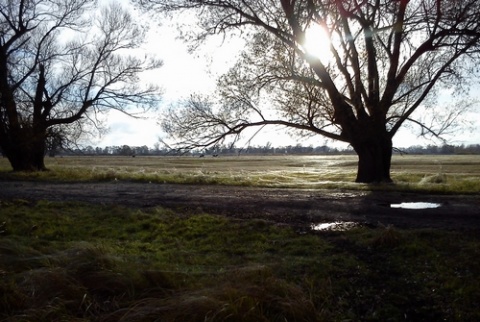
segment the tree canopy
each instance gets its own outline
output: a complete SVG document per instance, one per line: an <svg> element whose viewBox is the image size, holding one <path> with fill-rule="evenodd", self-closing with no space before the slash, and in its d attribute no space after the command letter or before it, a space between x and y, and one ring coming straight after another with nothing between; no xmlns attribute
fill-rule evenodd
<svg viewBox="0 0 480 322"><path fill-rule="evenodd" d="M43 158L48 137L65 135L73 123L80 132L87 121L98 126L98 115L112 109L129 113L130 107L150 108L158 99L159 90L154 86L140 84L139 79L141 72L159 67L162 62L134 52L144 40L144 30L122 6L114 4L97 8L96 1L62 0L41 1L33 0L0 0L0 146L15 170L44 170Z"/></svg>
<svg viewBox="0 0 480 322"><path fill-rule="evenodd" d="M480 0L456 1L416 0L322 0L258 0L254 1L222 0L179 0L175 1L153 0L138 0L142 5L175 15L187 9L198 12L199 27L191 41L202 41L211 34L238 35L245 38L246 46L235 66L219 80L216 97L193 96L182 108L174 108L165 119L164 128L185 148L214 145L230 136L237 136L248 128L276 124L350 143L359 157L358 182L390 181L390 166L393 136L408 122L418 125L423 131L437 136L455 122L465 105L442 106L435 100L441 88L451 88L458 95L467 95L469 80L477 71L475 61L478 57ZM308 34L313 28L321 28L328 36L328 41L317 33L317 42L328 49L328 59L309 51L306 43Z"/></svg>

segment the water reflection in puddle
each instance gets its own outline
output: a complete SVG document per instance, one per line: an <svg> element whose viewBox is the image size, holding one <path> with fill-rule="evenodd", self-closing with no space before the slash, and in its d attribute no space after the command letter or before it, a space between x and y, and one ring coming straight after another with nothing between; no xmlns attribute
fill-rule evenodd
<svg viewBox="0 0 480 322"><path fill-rule="evenodd" d="M345 231L359 226L359 224L355 222L331 222L329 223L313 224L311 225L311 229L317 231Z"/></svg>
<svg viewBox="0 0 480 322"><path fill-rule="evenodd" d="M429 209L438 208L442 205L440 203L420 202L402 202L404 203L396 204L391 204L390 207L393 208L412 209Z"/></svg>

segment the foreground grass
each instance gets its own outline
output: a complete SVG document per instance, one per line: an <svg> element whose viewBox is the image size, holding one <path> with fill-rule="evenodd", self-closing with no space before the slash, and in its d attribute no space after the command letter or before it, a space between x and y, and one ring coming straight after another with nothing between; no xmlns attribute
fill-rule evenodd
<svg viewBox="0 0 480 322"><path fill-rule="evenodd" d="M477 232L419 231L402 231L390 227L374 229L358 228L345 232L309 232L301 234L289 227L275 225L262 220L243 221L205 214L182 213L164 209L136 210L119 207L105 207L82 204L41 202L34 204L19 200L0 202L0 321L393 321L406 320L429 321L479 321L480 315L477 305L480 300L480 236Z"/></svg>
<svg viewBox="0 0 480 322"><path fill-rule="evenodd" d="M272 187L320 189L389 190L415 191L419 192L461 194L480 193L480 156L476 155L431 156L405 155L407 156L393 155L391 176L396 185L384 185L376 186L355 184L357 156L333 156L249 156L209 158L179 157L143 157L93 156L54 158L46 158L46 165L51 171L36 173L12 173L6 158L0 159L0 179L40 180L57 181L103 181L122 180L146 182L193 184L215 184Z"/></svg>

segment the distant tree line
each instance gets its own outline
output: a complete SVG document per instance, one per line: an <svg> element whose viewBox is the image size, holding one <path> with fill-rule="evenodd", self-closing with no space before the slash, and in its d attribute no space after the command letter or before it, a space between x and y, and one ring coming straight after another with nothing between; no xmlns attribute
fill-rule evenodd
<svg viewBox="0 0 480 322"><path fill-rule="evenodd" d="M46 152L50 156L84 155L115 156L163 156L190 155L196 157L210 157L240 155L327 155L356 154L351 147L342 149L325 145L319 146L304 146L300 144L276 147L268 143L263 146L251 146L244 148L230 147L221 145L200 150L193 150L186 153L155 144L154 147L121 145L117 146L95 147L89 146L66 149L59 148L54 145ZM400 149L394 149L393 153L400 154L452 155L454 154L480 154L480 144L463 145L432 145L422 146L418 145Z"/></svg>
<svg viewBox="0 0 480 322"><path fill-rule="evenodd" d="M422 146L416 145L418 146L412 146L397 152L403 153L416 154L433 154L431 155L438 154L446 155L461 154L480 154L480 144L463 145L450 145L446 144L441 146L433 145Z"/></svg>

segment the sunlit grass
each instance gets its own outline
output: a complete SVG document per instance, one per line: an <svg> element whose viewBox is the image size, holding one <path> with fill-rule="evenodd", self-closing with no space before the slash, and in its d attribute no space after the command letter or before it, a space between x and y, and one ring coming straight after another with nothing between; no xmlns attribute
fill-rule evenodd
<svg viewBox="0 0 480 322"><path fill-rule="evenodd" d="M78 181L112 181L116 180L145 182L168 183L234 185L286 188L326 189L345 189L368 190L372 189L405 190L445 193L480 193L480 156L472 155L438 156L434 155L422 156L405 156L394 155L391 174L396 185L369 185L355 184L357 156L248 156L209 158L179 157L100 157L96 156L47 158L46 163L50 171L37 173L11 173L6 159L0 160L0 177L29 180Z"/></svg>
<svg viewBox="0 0 480 322"><path fill-rule="evenodd" d="M157 208L143 211L119 207L66 203L41 202L34 204L19 200L0 202L0 223L5 222L0 239L0 321L318 321L416 320L427 321L475 321L480 319L477 303L480 298L480 262L474 259L480 257L480 238L477 232L462 231L400 230L390 227L372 229L359 227L347 232L297 232L293 228L258 219L238 220L201 213L187 213Z"/></svg>

